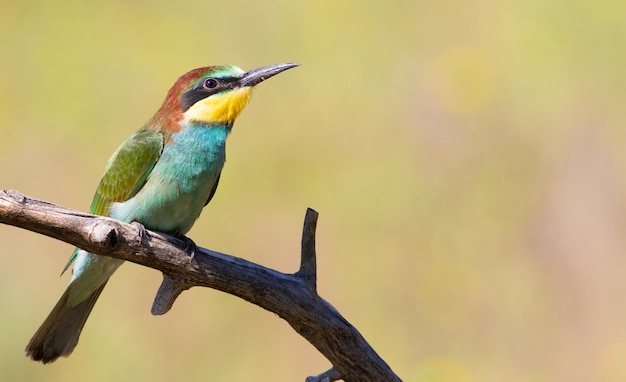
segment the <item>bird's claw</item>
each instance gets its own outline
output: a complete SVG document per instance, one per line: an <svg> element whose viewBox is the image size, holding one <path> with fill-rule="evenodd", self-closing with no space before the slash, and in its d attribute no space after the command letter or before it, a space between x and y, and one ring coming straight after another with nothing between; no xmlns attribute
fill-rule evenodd
<svg viewBox="0 0 626 382"><path fill-rule="evenodd" d="M134 221L130 223L136 227L138 231L138 235L140 239L141 244L143 245L148 239L148 233L146 228L142 223L135 221Z"/></svg>
<svg viewBox="0 0 626 382"><path fill-rule="evenodd" d="M184 242L184 249L186 253L190 255L190 261L193 261L197 252L198 248L194 241L188 237L183 235L179 235L178 238Z"/></svg>

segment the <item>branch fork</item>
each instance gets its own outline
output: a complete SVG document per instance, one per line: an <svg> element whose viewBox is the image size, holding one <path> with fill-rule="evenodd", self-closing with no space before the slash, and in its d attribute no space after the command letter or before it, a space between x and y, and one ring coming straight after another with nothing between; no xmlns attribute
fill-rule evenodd
<svg viewBox="0 0 626 382"><path fill-rule="evenodd" d="M160 233L149 231L137 224L127 224L107 217L90 215L29 197L13 190L1 190L0 195L0 223L27 229L71 244L95 254L117 258L159 270L163 275L163 281L157 292L152 308L152 314L161 315L169 311L177 297L184 291L194 286L209 287L237 296L276 314L285 320L324 355L333 364L331 369L317 376L307 377L306 382L328 382L342 379L346 381L400 381L383 359L375 352L356 329L333 307L317 294L317 287L315 237L318 213L311 209L307 209L304 222L301 249L301 262L299 270L293 274L287 274L229 255L198 247L195 258L191 262L182 240Z"/></svg>

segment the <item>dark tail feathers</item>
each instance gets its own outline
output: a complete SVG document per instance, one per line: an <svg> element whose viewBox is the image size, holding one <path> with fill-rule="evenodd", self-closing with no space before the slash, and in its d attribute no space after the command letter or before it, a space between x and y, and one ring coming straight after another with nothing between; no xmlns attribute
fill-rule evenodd
<svg viewBox="0 0 626 382"><path fill-rule="evenodd" d="M75 306L69 307L68 301L68 297L72 292L73 284L70 284L60 299L46 319L34 335L25 349L27 356L36 361L40 361L46 364L54 361L61 356L68 356L73 350L77 344L82 329L93 307L104 287L106 282L96 290L84 301Z"/></svg>

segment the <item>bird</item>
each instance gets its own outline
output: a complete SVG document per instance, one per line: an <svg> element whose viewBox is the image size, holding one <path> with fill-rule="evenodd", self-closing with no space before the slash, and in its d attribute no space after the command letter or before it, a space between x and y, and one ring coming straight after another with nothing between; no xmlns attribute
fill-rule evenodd
<svg viewBox="0 0 626 382"><path fill-rule="evenodd" d="M194 69L181 76L169 90L160 108L142 127L123 142L109 160L91 203L89 213L106 216L128 223L138 223L141 232L146 229L166 233L186 240L195 246L185 235L215 194L225 161L225 143L236 119L250 99L254 87L268 78L299 65L295 63L282 63L245 71L234 65L218 65ZM70 355L76 346L85 323L104 287L123 260L101 256L76 248L65 267L64 272L74 263L71 279L62 296L29 342L25 350L28 357L45 364Z"/></svg>

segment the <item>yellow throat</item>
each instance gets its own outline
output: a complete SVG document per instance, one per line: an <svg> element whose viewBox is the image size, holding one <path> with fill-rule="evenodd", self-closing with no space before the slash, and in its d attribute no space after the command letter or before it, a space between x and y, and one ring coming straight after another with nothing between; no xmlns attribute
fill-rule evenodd
<svg viewBox="0 0 626 382"><path fill-rule="evenodd" d="M252 91L252 87L243 87L210 96L197 102L188 109L184 114L184 119L208 123L233 123L236 118L246 105L251 97Z"/></svg>

